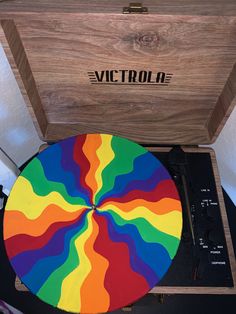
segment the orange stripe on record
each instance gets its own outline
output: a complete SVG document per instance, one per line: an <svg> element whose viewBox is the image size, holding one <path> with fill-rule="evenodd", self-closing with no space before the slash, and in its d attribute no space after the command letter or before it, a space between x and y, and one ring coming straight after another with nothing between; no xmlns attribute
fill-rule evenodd
<svg viewBox="0 0 236 314"><path fill-rule="evenodd" d="M80 216L80 213L83 213L83 210L79 210L75 212L67 212L58 206L54 204L50 204L50 205L46 207L42 214L36 219L32 220L27 218L24 214L18 211L9 211L11 210L5 212L5 217L6 221L12 222L8 226L8 228L4 228L4 239L7 239L13 236L20 234L25 234L33 236L37 236L41 235L53 224L57 222L63 222L72 221L76 218Z"/></svg>
<svg viewBox="0 0 236 314"><path fill-rule="evenodd" d="M88 186L92 189L93 195L94 197L94 195L97 190L98 185L95 176L95 174L100 164L100 161L96 153L97 149L101 146L102 142L102 139L100 134L88 134L85 142L82 149L90 165L90 168L85 178L85 181Z"/></svg>
<svg viewBox="0 0 236 314"><path fill-rule="evenodd" d="M93 216L92 217L93 231L90 237L87 241L85 245L85 252L91 263L92 268L89 274L85 280L82 286L80 291L81 295L81 313L88 313L107 312L110 304L110 298L108 293L104 286L105 275L109 265L109 263L107 259L99 254L94 250L94 244L96 240L99 233L99 227Z"/></svg>
<svg viewBox="0 0 236 314"><path fill-rule="evenodd" d="M146 208L156 214L160 215L165 214L172 211L180 211L181 213L182 209L181 204L179 200L168 198L164 198L156 202L150 202L143 199L136 199L126 203L117 202L109 202L105 203L101 206L98 208L105 209L109 209L109 205L114 206L125 212L129 212L138 207L142 207Z"/></svg>

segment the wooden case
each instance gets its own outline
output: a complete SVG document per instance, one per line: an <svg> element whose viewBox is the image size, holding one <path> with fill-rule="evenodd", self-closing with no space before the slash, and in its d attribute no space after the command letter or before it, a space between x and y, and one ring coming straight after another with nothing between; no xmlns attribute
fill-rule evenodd
<svg viewBox="0 0 236 314"><path fill-rule="evenodd" d="M17 0L0 2L0 17L2 29L0 39L15 73L40 135L46 141L55 141L79 133L101 132L124 136L141 143L166 144L207 144L213 142L224 124L233 107L236 91L235 67L236 55L236 2L232 0L190 0L147 1L143 4L148 10L148 14L123 14L124 8L130 5L127 1L91 1L59 0L24 1Z"/></svg>
<svg viewBox="0 0 236 314"><path fill-rule="evenodd" d="M0 39L39 134L45 142L55 141L80 133L109 133L126 137L143 144L170 145L174 144L187 145L209 144L214 141L225 123L236 102L236 0L187 0L145 1L142 6L138 4L130 5L128 1L102 0L98 1L72 0L11 1L0 0ZM236 286L236 264L214 154L211 150L212 158L233 276ZM236 293L236 288L168 287L156 287L150 292L155 293ZM202 151L198 148L186 148L186 150Z"/></svg>

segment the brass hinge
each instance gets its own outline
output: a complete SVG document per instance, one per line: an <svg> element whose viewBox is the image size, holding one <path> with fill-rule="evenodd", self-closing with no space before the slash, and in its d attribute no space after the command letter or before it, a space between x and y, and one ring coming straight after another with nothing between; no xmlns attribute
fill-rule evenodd
<svg viewBox="0 0 236 314"><path fill-rule="evenodd" d="M146 14L148 13L148 9L147 7L143 7L142 3L131 3L130 2L129 7L124 7L123 10L123 14Z"/></svg>

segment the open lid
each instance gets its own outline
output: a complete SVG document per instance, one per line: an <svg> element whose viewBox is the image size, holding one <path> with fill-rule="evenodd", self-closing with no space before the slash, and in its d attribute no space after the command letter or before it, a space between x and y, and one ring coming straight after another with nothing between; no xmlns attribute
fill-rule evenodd
<svg viewBox="0 0 236 314"><path fill-rule="evenodd" d="M145 1L145 8L137 4L129 6L127 1L45 1L20 1L0 2L0 17L2 28L0 32L0 40L4 48L41 137L46 141L54 141L80 133L109 133L129 138L144 144L209 144L215 140L235 104L236 88L236 0L219 0L201 1L197 0ZM122 14L137 10L144 14Z"/></svg>

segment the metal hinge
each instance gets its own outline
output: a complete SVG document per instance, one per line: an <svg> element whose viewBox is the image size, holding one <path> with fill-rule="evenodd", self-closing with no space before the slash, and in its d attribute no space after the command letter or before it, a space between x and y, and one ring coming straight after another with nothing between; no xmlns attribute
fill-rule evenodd
<svg viewBox="0 0 236 314"><path fill-rule="evenodd" d="M123 10L123 14L146 14L148 13L148 9L147 7L143 7L142 3L131 3L130 2L129 7L124 7Z"/></svg>

